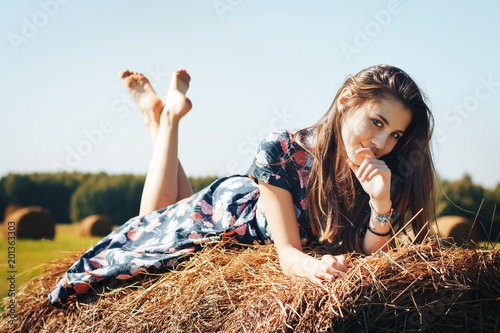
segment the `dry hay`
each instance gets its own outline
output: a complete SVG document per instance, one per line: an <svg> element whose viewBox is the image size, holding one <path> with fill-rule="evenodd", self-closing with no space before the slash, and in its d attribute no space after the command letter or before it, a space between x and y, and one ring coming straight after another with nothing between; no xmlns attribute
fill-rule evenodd
<svg viewBox="0 0 500 333"><path fill-rule="evenodd" d="M108 235L112 230L112 225L110 220L107 216L101 215L92 215L85 218L80 221L80 236L85 237L91 237L98 236L103 237Z"/></svg>
<svg viewBox="0 0 500 333"><path fill-rule="evenodd" d="M442 216L437 218L436 222L439 236L451 242L453 242L460 246L465 242L471 240L475 242L476 244L479 243L479 235L476 227L472 220L464 217L458 216Z"/></svg>
<svg viewBox="0 0 500 333"><path fill-rule="evenodd" d="M9 231L9 227L12 227L12 222L16 223L15 224L16 237L19 239L40 239L44 238L49 239L53 239L55 235L55 223L53 217L47 209L37 206L30 206L32 207L21 208L8 215L4 221L4 235L7 237Z"/></svg>
<svg viewBox="0 0 500 333"><path fill-rule="evenodd" d="M484 332L500 332L499 316L500 294L500 256L497 250L464 249L455 247L442 247L434 241L428 240L421 244L412 244L368 257L352 255L349 264L350 269L346 277L319 285L306 279L285 277L281 272L274 246L237 247L230 244L209 246L169 273L144 275L133 283L114 282L96 289L77 302L72 302L64 309L57 309L49 305L47 295L58 280L81 253L50 264L45 272L24 284L17 296L17 323L12 327L5 318L0 323L0 331L23 332L230 332L400 332L433 331L450 332L480 330Z"/></svg>

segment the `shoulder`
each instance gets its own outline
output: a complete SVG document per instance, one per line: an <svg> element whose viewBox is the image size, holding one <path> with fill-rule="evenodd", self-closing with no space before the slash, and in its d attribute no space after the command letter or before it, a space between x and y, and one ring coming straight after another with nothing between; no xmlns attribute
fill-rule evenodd
<svg viewBox="0 0 500 333"><path fill-rule="evenodd" d="M293 135L290 131L286 130L279 130L271 133L262 140L259 145L259 151L265 151L274 155L289 155L294 141Z"/></svg>
<svg viewBox="0 0 500 333"><path fill-rule="evenodd" d="M281 161L290 160L298 167L304 167L312 163L312 157L307 148L310 148L310 136L305 143L299 142L301 138L296 130L279 130L271 133L262 141L259 147L260 154L257 154L257 160L261 160L258 162L269 163L271 159L275 162ZM274 158L269 158L271 156Z"/></svg>
<svg viewBox="0 0 500 333"><path fill-rule="evenodd" d="M295 131L282 129L282 130L273 131L263 139L263 142L271 143L276 142L285 142L289 143L289 142L294 140L293 137L295 133Z"/></svg>

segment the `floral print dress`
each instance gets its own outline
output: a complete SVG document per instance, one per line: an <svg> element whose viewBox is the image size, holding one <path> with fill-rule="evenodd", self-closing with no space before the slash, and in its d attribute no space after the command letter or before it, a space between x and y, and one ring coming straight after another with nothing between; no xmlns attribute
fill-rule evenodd
<svg viewBox="0 0 500 333"><path fill-rule="evenodd" d="M49 295L50 302L56 306L60 306L69 299L89 291L92 284L109 279L129 279L146 270L175 266L189 254L200 250L203 244L227 238L246 244L270 244L272 239L263 210L258 184L258 180L288 190L292 195L301 237L304 243L315 240L307 217L306 188L313 157L294 141L293 132L283 130L272 133L261 142L257 150L255 158L246 175L235 175L219 179L201 191L172 205L143 216L134 217L104 238L80 257L68 270Z"/></svg>

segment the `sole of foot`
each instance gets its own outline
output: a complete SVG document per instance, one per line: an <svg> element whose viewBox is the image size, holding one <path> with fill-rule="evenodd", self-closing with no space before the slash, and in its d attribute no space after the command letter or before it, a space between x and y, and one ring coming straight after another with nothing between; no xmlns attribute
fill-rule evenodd
<svg viewBox="0 0 500 333"><path fill-rule="evenodd" d="M192 107L192 103L185 95L189 87L190 80L190 76L185 70L181 69L176 71L172 74L171 85L166 96L164 110L167 110L168 113L173 116L178 120L184 116L190 111Z"/></svg>
<svg viewBox="0 0 500 333"><path fill-rule="evenodd" d="M161 114L163 107L163 103L154 90L149 81L143 74L129 71L129 70L119 72L119 75L125 87L136 103L144 118L144 120L147 126L153 125L158 126L159 124Z"/></svg>

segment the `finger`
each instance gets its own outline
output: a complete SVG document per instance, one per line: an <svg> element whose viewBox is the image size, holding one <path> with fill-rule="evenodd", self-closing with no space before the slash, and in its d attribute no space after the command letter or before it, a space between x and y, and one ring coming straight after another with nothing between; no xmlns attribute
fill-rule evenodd
<svg viewBox="0 0 500 333"><path fill-rule="evenodd" d="M345 276L345 271L346 273L348 269L346 265L345 264L338 261L337 260L332 268L337 271L335 272L336 274L340 273L340 276Z"/></svg>
<svg viewBox="0 0 500 333"><path fill-rule="evenodd" d="M365 158L361 164L360 165L358 169L357 175L358 179L360 179L365 170L368 165L375 163L379 163L379 160L372 158Z"/></svg>
<svg viewBox="0 0 500 333"><path fill-rule="evenodd" d="M336 278L333 275L322 271L316 271L314 275L315 278L322 280L328 281L332 281Z"/></svg>
<svg viewBox="0 0 500 333"><path fill-rule="evenodd" d="M335 259L340 263L347 267L346 264L347 266L347 260L345 256L343 255L337 255L339 256L335 256Z"/></svg>
<svg viewBox="0 0 500 333"><path fill-rule="evenodd" d="M366 163L366 167L364 167L363 172L359 174L359 180L362 182L367 181L370 174L374 169L378 169L380 167L380 163L376 160L370 159L365 159Z"/></svg>
<svg viewBox="0 0 500 333"><path fill-rule="evenodd" d="M360 180L363 173L369 163L366 158L365 158L361 164L360 165L357 171L356 176L359 180Z"/></svg>
<svg viewBox="0 0 500 333"><path fill-rule="evenodd" d="M326 264L326 265L327 266L322 269L327 273L332 274L338 274L342 272L346 272L347 268L344 263L339 262L336 258L330 255L324 255L321 260L322 262Z"/></svg>
<svg viewBox="0 0 500 333"><path fill-rule="evenodd" d="M363 162L360 167L357 175L359 180L363 182L363 181L367 180L368 177L371 172L376 168L380 170L383 169L388 169L384 161L372 158L366 158Z"/></svg>
<svg viewBox="0 0 500 333"><path fill-rule="evenodd" d="M367 180L369 181L375 177L375 176L379 175L383 177L384 175L381 171L380 169L376 168L368 175Z"/></svg>
<svg viewBox="0 0 500 333"><path fill-rule="evenodd" d="M320 285L321 287L322 285L322 279L315 277L309 277L310 280L316 284Z"/></svg>
<svg viewBox="0 0 500 333"><path fill-rule="evenodd" d="M344 267L341 263L337 262L335 262L334 266L339 268L339 269L327 266L324 273L328 274L328 275L332 276L332 279L336 277L342 277L346 276L345 271L347 271L347 267Z"/></svg>
<svg viewBox="0 0 500 333"><path fill-rule="evenodd" d="M383 179L390 179L391 175L391 171L383 161L378 162L380 163L375 163L373 164L374 168L370 173L368 177L369 180L373 179L376 175L380 175Z"/></svg>
<svg viewBox="0 0 500 333"><path fill-rule="evenodd" d="M327 281L331 281L335 280L335 278L339 277L339 278L344 276L347 275L343 272L337 270L333 270L330 266L328 269L332 271L323 272L325 271L316 271L314 275L317 278Z"/></svg>
<svg viewBox="0 0 500 333"><path fill-rule="evenodd" d="M331 267L337 260L334 256L327 254L328 255L323 255L321 259L322 262Z"/></svg>
<svg viewBox="0 0 500 333"><path fill-rule="evenodd" d="M362 174L360 175L359 180L362 182L366 181L369 174L373 171L375 167L374 168L373 164L367 164L367 165L364 169Z"/></svg>
<svg viewBox="0 0 500 333"><path fill-rule="evenodd" d="M347 265L346 267L347 262L346 261L346 257L343 255L337 255L339 256L332 257L334 261L335 265L331 267L343 271L347 271Z"/></svg>
<svg viewBox="0 0 500 333"><path fill-rule="evenodd" d="M380 169L372 165L371 165L369 169L368 167L363 176L364 176L363 180L368 182L372 180L373 178L374 177L380 174Z"/></svg>
<svg viewBox="0 0 500 333"><path fill-rule="evenodd" d="M364 155L367 158L376 158L376 157L372 150L368 148L361 148L357 150L356 149L355 154L362 156Z"/></svg>

